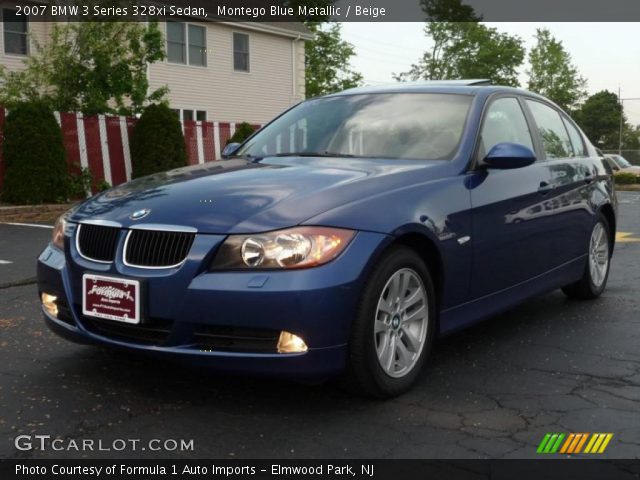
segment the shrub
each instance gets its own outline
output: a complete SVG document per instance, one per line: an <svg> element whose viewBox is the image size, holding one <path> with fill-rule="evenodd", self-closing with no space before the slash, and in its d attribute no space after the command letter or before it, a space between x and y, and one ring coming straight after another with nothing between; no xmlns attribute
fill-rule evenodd
<svg viewBox="0 0 640 480"><path fill-rule="evenodd" d="M132 164L132 177L136 178L150 174L169 170L187 165L187 156L184 138L180 122L176 114L167 106L163 104L154 104L147 106L135 126L132 134L130 143Z"/></svg>
<svg viewBox="0 0 640 480"><path fill-rule="evenodd" d="M636 184L640 183L640 178L637 174L626 172L622 172L615 174L614 178L616 184L623 185Z"/></svg>
<svg viewBox="0 0 640 480"><path fill-rule="evenodd" d="M72 200L84 199L94 189L98 192L104 191L112 187L108 182L102 179L97 181L89 169L76 163L73 165L75 172L69 174L68 181L68 198Z"/></svg>
<svg viewBox="0 0 640 480"><path fill-rule="evenodd" d="M254 133L255 129L253 126L246 122L242 122L236 126L235 133L231 136L227 142L227 145L231 143L241 143Z"/></svg>
<svg viewBox="0 0 640 480"><path fill-rule="evenodd" d="M4 180L3 201L16 204L34 204L46 202L64 202L68 194L68 181L66 155L61 130L51 110L41 102L24 102L16 105L7 116L4 132L3 154L6 167Z"/></svg>
<svg viewBox="0 0 640 480"><path fill-rule="evenodd" d="M87 192L91 192L91 187L93 183L93 176L88 168L82 167L78 164L74 164L73 166L77 173L69 173L68 188L68 197L73 200L86 198Z"/></svg>

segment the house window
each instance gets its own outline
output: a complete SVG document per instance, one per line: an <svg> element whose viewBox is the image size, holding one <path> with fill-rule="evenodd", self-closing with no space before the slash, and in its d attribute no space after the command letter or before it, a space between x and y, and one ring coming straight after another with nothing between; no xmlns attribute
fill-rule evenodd
<svg viewBox="0 0 640 480"><path fill-rule="evenodd" d="M182 114L181 119L184 121L207 121L207 112L201 110L181 109ZM176 110L176 111L180 117L180 110Z"/></svg>
<svg viewBox="0 0 640 480"><path fill-rule="evenodd" d="M174 63L179 63L186 64L186 47L185 24L176 22L167 22L167 51L168 61Z"/></svg>
<svg viewBox="0 0 640 480"><path fill-rule="evenodd" d="M206 32L205 27L177 22L167 21L167 56L169 62L199 66L206 66Z"/></svg>
<svg viewBox="0 0 640 480"><path fill-rule="evenodd" d="M234 66L234 70L248 72L249 70L249 35L241 33L233 33L233 44Z"/></svg>
<svg viewBox="0 0 640 480"><path fill-rule="evenodd" d="M189 62L189 65L206 66L206 36L204 27L190 24L188 27Z"/></svg>
<svg viewBox="0 0 640 480"><path fill-rule="evenodd" d="M4 50L6 54L28 55L28 20L23 16L18 16L16 10L10 9L3 9L4 45Z"/></svg>

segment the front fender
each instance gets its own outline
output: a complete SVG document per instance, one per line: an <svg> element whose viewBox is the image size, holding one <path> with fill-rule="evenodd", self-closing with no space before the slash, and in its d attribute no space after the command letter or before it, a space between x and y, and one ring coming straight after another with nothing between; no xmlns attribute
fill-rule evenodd
<svg viewBox="0 0 640 480"><path fill-rule="evenodd" d="M468 299L468 280L470 276L472 249L471 199L469 190L465 187L464 174L449 177L409 186L343 205L313 217L302 223L309 225L322 225L383 233L397 240L408 234L417 234L425 236L438 250L442 258L443 272L442 308L449 308Z"/></svg>

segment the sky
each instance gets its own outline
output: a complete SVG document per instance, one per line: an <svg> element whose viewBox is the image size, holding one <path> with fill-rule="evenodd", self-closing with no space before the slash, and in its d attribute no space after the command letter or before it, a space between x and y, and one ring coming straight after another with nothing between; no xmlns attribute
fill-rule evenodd
<svg viewBox="0 0 640 480"><path fill-rule="evenodd" d="M631 124L640 124L640 43L638 39L640 23L505 23L486 23L502 32L520 36L524 40L527 51L535 45L534 36L537 28L545 27L550 30L553 36L562 42L582 76L587 80L587 88L589 95L606 89L616 93L620 87L626 114ZM424 34L424 23L374 23L346 22L342 24L342 37L354 45L356 54L351 63L356 70L362 73L366 84L375 85L393 82L392 74L407 71L412 63L417 62L430 43ZM526 59L520 73L520 85L526 88L528 63ZM623 100L626 98L639 98L639 100Z"/></svg>

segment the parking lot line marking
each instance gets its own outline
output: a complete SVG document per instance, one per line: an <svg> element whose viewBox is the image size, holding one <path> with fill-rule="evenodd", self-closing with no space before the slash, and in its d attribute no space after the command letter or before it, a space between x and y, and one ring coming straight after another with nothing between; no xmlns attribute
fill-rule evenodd
<svg viewBox="0 0 640 480"><path fill-rule="evenodd" d="M13 263L12 261L0 260L0 265L10 264Z"/></svg>
<svg viewBox="0 0 640 480"><path fill-rule="evenodd" d="M635 243L640 242L640 238L636 237L633 236L633 232L617 232L616 237L616 242L623 243Z"/></svg>
<svg viewBox="0 0 640 480"><path fill-rule="evenodd" d="M29 227L44 228L51 229L54 227L49 225L35 224L26 223L6 222L0 222L0 224L6 225L23 226Z"/></svg>

